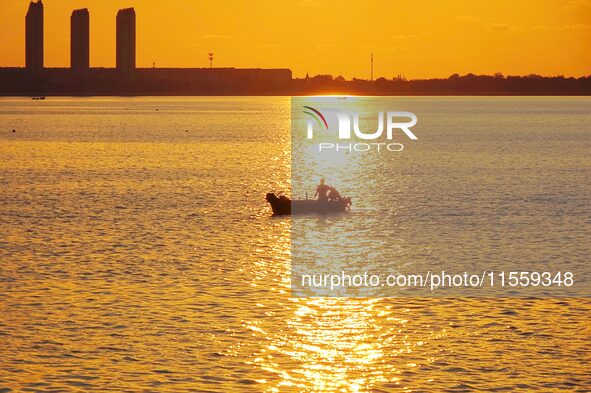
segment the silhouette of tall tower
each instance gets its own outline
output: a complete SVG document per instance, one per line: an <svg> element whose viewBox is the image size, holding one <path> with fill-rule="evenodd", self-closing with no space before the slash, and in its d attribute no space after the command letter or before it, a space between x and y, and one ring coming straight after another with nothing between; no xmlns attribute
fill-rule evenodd
<svg viewBox="0 0 591 393"><path fill-rule="evenodd" d="M31 1L26 15L26 35L25 39L26 53L26 68L33 71L37 71L43 69L44 65L43 31L44 15L43 5L41 0L37 0L36 2Z"/></svg>
<svg viewBox="0 0 591 393"><path fill-rule="evenodd" d="M83 72L89 69L89 14L88 9L82 9L74 10L71 15L71 67L74 72Z"/></svg>
<svg viewBox="0 0 591 393"><path fill-rule="evenodd" d="M116 54L116 63L117 69L125 73L130 73L135 69L136 65L136 17L134 8L120 9L117 15L117 31Z"/></svg>

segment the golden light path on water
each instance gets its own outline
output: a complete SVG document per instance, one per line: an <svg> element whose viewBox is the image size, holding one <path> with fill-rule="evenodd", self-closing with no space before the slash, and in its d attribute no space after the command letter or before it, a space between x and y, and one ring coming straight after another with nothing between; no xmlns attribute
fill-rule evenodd
<svg viewBox="0 0 591 393"><path fill-rule="evenodd" d="M370 392L377 386L388 386L392 388L403 388L400 383L401 370L396 359L403 354L406 358L427 341L445 336L445 330L429 333L420 337L413 337L407 330L409 308L397 310L395 306L384 299L330 298L321 297L307 298L291 297L284 305L285 309L269 311L264 320L244 321L244 325L261 341L261 346L250 363L254 366L272 374L274 378L262 379L258 382L268 386L263 390L271 392L291 391L336 392ZM275 290L283 296L290 296L290 225L276 227L272 238L261 242L273 239L273 259L277 264L270 273L266 258L257 262L254 267L254 286L265 285L270 275L282 274ZM417 364L411 362L404 364L407 369L417 368ZM256 307L269 308L262 301Z"/></svg>
<svg viewBox="0 0 591 393"><path fill-rule="evenodd" d="M413 347L422 345L422 342L412 342L411 338L403 334L406 321L380 299L299 298L291 298L289 306L292 315L285 322L284 331L277 332L277 326L268 326L262 321L247 323L247 327L264 340L263 349L256 354L253 364L280 377L280 381L266 390L276 392L289 388L301 391L338 391L361 392L370 391L375 385L388 383L394 386L399 384L398 370L391 359L403 353L412 353ZM297 365L291 369L285 369L276 358L279 356L295 360ZM289 273L283 281L286 294L290 289Z"/></svg>
<svg viewBox="0 0 591 393"><path fill-rule="evenodd" d="M271 268L264 257L253 266L254 286L267 285L270 276L282 275L273 291L286 300L280 309L266 302L272 299L260 299L256 306L265 310L265 318L242 321L261 345L247 362L269 376L257 379L265 392L299 391L320 392L460 391L479 389L495 391L511 384L525 390L532 389L543 379L547 390L569 383L568 371L561 377L551 376L556 351L570 355L573 380L591 370L588 364L590 347L584 343L591 335L591 325L575 314L588 312L589 302L584 300L444 299L414 298L389 299L385 298L288 298L290 290L289 259L289 235L289 226L277 226L275 233L274 260L280 264ZM574 314L566 315L563 307L571 309ZM590 382L578 379L584 386ZM577 360L571 356L582 356Z"/></svg>

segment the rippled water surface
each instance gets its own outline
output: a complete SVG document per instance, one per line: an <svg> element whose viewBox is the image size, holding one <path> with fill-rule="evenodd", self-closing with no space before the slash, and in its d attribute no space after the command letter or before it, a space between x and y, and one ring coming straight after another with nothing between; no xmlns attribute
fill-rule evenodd
<svg viewBox="0 0 591 393"><path fill-rule="evenodd" d="M291 230L292 290L300 295L395 296L412 293L416 296L548 296L591 297L591 272L588 265L591 252L591 100L587 98L411 97L297 97L292 100L292 189L295 196L312 195L321 176L353 201L352 213L338 217L323 218L293 215ZM485 286L432 288L394 286L322 287L319 279L313 287L301 284L303 275L334 275L340 278L343 271L361 278L363 274L380 276L382 284L390 273L402 276L446 273L460 277L465 271L478 279L492 270L510 275L510 271L547 272L549 276L573 274L572 285L534 285L527 287L501 287L498 273L492 286L488 278ZM405 110L416 114L419 122L411 129L419 138L413 141L397 129L392 132L393 139L337 139L338 120L331 108L358 114L358 129L373 133L378 127L378 112L388 110ZM307 138L307 121L314 125L311 115L302 112L303 108L319 108L324 112L330 129L316 127L313 138ZM372 146L367 142L400 142L405 148L399 152L346 149L348 144Z"/></svg>
<svg viewBox="0 0 591 393"><path fill-rule="evenodd" d="M382 299L290 298L290 218L273 218L263 198L268 190L290 192L290 98L226 98L49 98L45 101L0 98L0 391L157 391L342 391L346 392L512 390L591 391L591 301L581 298L547 299L502 298ZM442 110L454 105L469 106L472 99L481 106L487 98L457 99L437 99ZM589 161L578 156L563 162L589 169ZM503 127L493 116L477 124ZM589 100L571 98L573 107L589 105ZM453 164L453 157L444 153L442 166ZM584 112L562 120L579 121ZM579 179L589 179L587 171Z"/></svg>

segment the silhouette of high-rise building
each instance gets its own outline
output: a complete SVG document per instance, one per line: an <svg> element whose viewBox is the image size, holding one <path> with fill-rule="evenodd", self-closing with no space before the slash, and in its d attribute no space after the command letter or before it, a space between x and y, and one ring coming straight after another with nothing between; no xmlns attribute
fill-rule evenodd
<svg viewBox="0 0 591 393"><path fill-rule="evenodd" d="M136 19L135 10L132 8L128 8L119 10L117 16L117 30L116 34L117 38L116 47L116 65L117 69L126 73L132 72L136 66Z"/></svg>
<svg viewBox="0 0 591 393"><path fill-rule="evenodd" d="M88 9L82 9L74 10L71 15L71 67L74 72L83 72L89 68L89 14Z"/></svg>
<svg viewBox="0 0 591 393"><path fill-rule="evenodd" d="M31 1L26 15L26 35L25 39L26 53L26 58L25 60L26 68L33 71L37 71L43 69L44 65L43 31L44 15L43 5L41 0L37 0L36 2Z"/></svg>

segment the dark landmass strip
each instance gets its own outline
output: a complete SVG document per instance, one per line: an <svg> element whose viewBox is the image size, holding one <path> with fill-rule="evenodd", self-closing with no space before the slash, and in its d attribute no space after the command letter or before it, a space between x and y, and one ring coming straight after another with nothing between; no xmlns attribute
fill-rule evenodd
<svg viewBox="0 0 591 393"><path fill-rule="evenodd" d="M320 75L293 80L290 69L185 68L139 68L127 73L111 68L93 68L80 72L67 68L46 68L35 72L24 68L0 68L0 96L94 96L117 95L125 96L154 95L304 95L327 94L376 95L591 95L591 75L579 78L558 76L554 77L544 77L537 75L520 76L486 75L469 74L462 76L456 74L444 79L424 79L410 80L400 77L392 79L381 78L371 81L359 79L347 80L341 77L334 78L329 75Z"/></svg>

